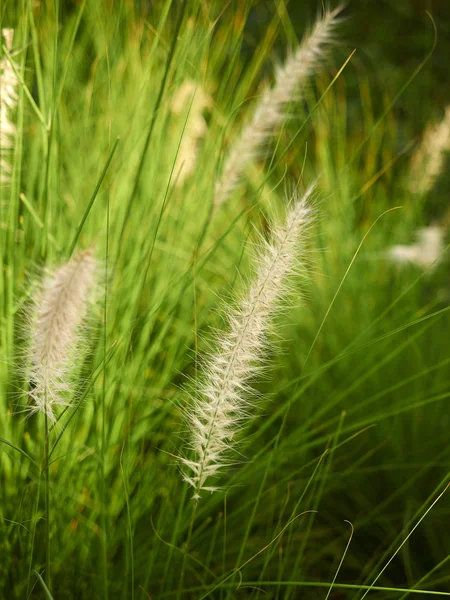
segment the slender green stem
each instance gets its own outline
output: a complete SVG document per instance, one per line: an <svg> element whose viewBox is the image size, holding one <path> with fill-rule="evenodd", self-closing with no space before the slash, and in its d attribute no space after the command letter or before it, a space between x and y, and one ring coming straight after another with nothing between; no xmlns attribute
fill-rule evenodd
<svg viewBox="0 0 450 600"><path fill-rule="evenodd" d="M35 570L34 569L33 573L36 577L41 585L43 589L45 597L48 600L54 600L52 595L49 590L40 574Z"/></svg>
<svg viewBox="0 0 450 600"><path fill-rule="evenodd" d="M44 457L44 463L43 467L45 479L45 554L45 562L46 566L45 573L45 582L48 588L50 588L51 577L50 568L50 508L49 485L49 437L48 416L45 412L45 434Z"/></svg>
<svg viewBox="0 0 450 600"><path fill-rule="evenodd" d="M135 575L134 554L134 550L133 546L134 542L134 537L133 533L131 512L129 494L127 478L124 470L122 461L124 446L122 448L120 459L120 467L122 476L122 480L125 496L125 500L127 513L128 529L128 533L130 545L130 553L131 585L131 592L130 596L126 596L127 598L129 597L133 600L135 599ZM126 577L128 579L128 573Z"/></svg>
<svg viewBox="0 0 450 600"><path fill-rule="evenodd" d="M110 165L119 142L119 138L116 139L109 154L103 170L97 183L80 222L73 240L72 241L69 251L69 256L71 256L74 251L81 232L94 203L106 174Z"/></svg>
<svg viewBox="0 0 450 600"><path fill-rule="evenodd" d="M31 545L29 561L27 582L27 586L26 597L29 598L30 592L31 577L33 569L33 559L35 546L36 536L36 532L38 527L39 519L40 493L41 491L41 478L39 478L37 486L37 492L34 507L33 524L31 538Z"/></svg>
<svg viewBox="0 0 450 600"><path fill-rule="evenodd" d="M179 600L182 598L182 592L184 580L187 555L189 551L190 544L192 535L196 512L198 504L198 500L195 500L193 505L189 527L183 556L183 559L181 572L177 598Z"/></svg>
<svg viewBox="0 0 450 600"><path fill-rule="evenodd" d="M103 598L107 600L108 596L107 554L108 540L107 536L106 515L107 508L106 503L105 460L106 436L106 388L107 366L106 360L107 326L108 265L109 237L109 221L110 217L109 204L109 191L107 195L106 220L106 242L105 265L105 290L103 336L104 366L103 379L103 385L101 399L101 501L102 552Z"/></svg>

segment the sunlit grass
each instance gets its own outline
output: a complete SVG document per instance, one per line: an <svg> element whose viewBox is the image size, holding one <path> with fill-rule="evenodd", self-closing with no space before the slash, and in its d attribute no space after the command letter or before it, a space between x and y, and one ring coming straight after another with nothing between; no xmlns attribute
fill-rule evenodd
<svg viewBox="0 0 450 600"><path fill-rule="evenodd" d="M396 119L394 99L402 88L377 86L345 39L306 89L301 102L289 104L286 121L246 172L231 197L218 211L213 211L214 189L227 152L265 86L273 83L274 65L294 43L292 23L280 4L263 28L254 28L252 3L159 2L144 14L133 2L80 2L67 7L24 0L1 7L2 26L15 28L12 53L20 77L12 182L0 188L0 338L1 534L0 596L7 598L171 598L309 598L348 597L406 598L425 588L423 596L448 595L449 492L435 502L449 481L450 453L448 430L450 339L448 267L446 256L427 273L412 264L400 269L386 258L389 246L413 243L416 229L444 219L448 208L429 196L412 195L408 185L414 124ZM185 451L188 434L183 416L191 401L187 391L201 372L203 355L225 321L223 312L244 288L251 273L255 244L286 211L286 191L316 181L319 195L314 249L305 281L297 281L290 307L277 319L265 369L255 380L259 407L239 439L239 452L219 479L220 491L203 496L192 522L192 493L183 481L177 457ZM75 250L94 244L102 272L102 297L93 314L88 355L81 357L73 406L63 412L49 435L51 581L46 580L43 465L44 423L42 416L23 417L29 385L19 364L25 312L42 267L65 263ZM174 165L194 102L190 97L182 113L173 109L174 94L189 79L213 99L202 113L207 127L199 140L196 168L179 183Z"/></svg>

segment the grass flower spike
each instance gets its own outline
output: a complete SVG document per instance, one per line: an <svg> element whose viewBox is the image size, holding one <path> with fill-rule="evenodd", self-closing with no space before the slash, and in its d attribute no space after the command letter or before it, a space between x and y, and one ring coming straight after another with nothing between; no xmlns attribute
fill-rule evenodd
<svg viewBox="0 0 450 600"><path fill-rule="evenodd" d="M445 153L450 151L450 104L446 108L443 120L441 122L430 125L426 129L421 143L411 160L411 167L410 190L415 193L424 194L431 190L436 180L443 170L445 163Z"/></svg>
<svg viewBox="0 0 450 600"><path fill-rule="evenodd" d="M339 21L338 16L342 9L340 7L332 11L326 11L323 16L315 25L311 33L307 35L297 50L276 73L274 86L265 91L251 119L244 127L239 138L233 145L228 156L225 160L222 176L215 186L215 204L216 208L225 202L236 187L243 172L251 160L255 159L262 146L270 136L274 134L286 118L285 107L291 102L299 97L298 90L299 86L305 83L323 61L332 45L336 40L334 33Z"/></svg>
<svg viewBox="0 0 450 600"><path fill-rule="evenodd" d="M207 360L204 371L204 379L199 389L199 395L189 416L192 437L191 448L196 456L192 460L181 459L188 471L183 478L194 488L194 498L198 500L201 490L213 491L217 488L209 483L227 463L227 457L236 434L250 416L252 404L249 381L263 359L272 318L280 306L280 302L288 293L290 276L297 270L298 260L305 257L307 234L313 218L313 211L309 202L314 189L312 185L300 199L294 199L284 224L273 230L271 242L266 242L256 261L255 277L238 307L229 311L229 331L218 337L216 350Z"/></svg>
<svg viewBox="0 0 450 600"><path fill-rule="evenodd" d="M78 349L81 338L80 330L85 318L96 280L97 265L91 249L81 252L67 263L59 267L45 277L40 295L36 303L34 320L32 326L32 336L30 352L31 365L30 380L34 387L29 393L33 401L32 412L45 412L51 421L55 420L54 407L68 404L64 394L70 389L70 377L76 359L74 353Z"/></svg>
<svg viewBox="0 0 450 600"><path fill-rule="evenodd" d="M197 164L198 148L200 141L207 131L207 124L203 114L204 110L212 106L212 98L199 86L193 80L186 80L180 87L172 100L171 107L172 112L179 116L183 116L186 110L186 106L190 106L174 169L177 185L181 185L185 180L194 170Z"/></svg>
<svg viewBox="0 0 450 600"><path fill-rule="evenodd" d="M15 126L11 119L11 113L15 110L17 103L17 89L18 81L13 69L7 57L3 56L0 63L0 184L9 184L11 175L11 168L8 156L13 146L13 140L15 133ZM2 37L5 41L5 45L8 51L11 51L14 29L2 29Z"/></svg>
<svg viewBox="0 0 450 600"><path fill-rule="evenodd" d="M395 263L399 265L414 264L422 268L426 269L436 265L439 257L443 251L444 247L443 240L445 231L437 225L433 225L426 228L421 229L416 232L417 243L410 245L396 245L390 248L388 252L388 257Z"/></svg>

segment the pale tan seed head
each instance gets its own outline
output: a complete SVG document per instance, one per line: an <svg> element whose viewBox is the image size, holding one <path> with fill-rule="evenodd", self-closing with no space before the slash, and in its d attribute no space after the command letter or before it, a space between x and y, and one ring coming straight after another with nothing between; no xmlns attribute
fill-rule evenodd
<svg viewBox="0 0 450 600"><path fill-rule="evenodd" d="M35 302L35 313L32 322L30 352L30 380L33 385L30 394L33 401L32 410L45 412L51 420L55 419L54 407L68 404L67 393L70 389L71 374L77 363L76 353L82 339L84 322L96 283L97 262L93 254L93 249L78 252L74 258L46 274L43 280L41 290Z"/></svg>

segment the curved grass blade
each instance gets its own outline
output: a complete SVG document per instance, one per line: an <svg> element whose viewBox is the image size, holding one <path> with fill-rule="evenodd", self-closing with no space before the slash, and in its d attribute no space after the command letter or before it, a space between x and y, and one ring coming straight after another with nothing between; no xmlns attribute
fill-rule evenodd
<svg viewBox="0 0 450 600"><path fill-rule="evenodd" d="M39 470L40 468L36 462L22 449L7 440L3 438L0 438L0 443L7 445L17 451L25 457Z"/></svg>
<svg viewBox="0 0 450 600"><path fill-rule="evenodd" d="M74 251L81 232L94 203L104 178L111 162L117 147L120 138L116 138L115 142L111 150L104 168L98 181L91 197L81 220L78 226L76 233L69 250L69 256L71 256Z"/></svg>
<svg viewBox="0 0 450 600"><path fill-rule="evenodd" d="M54 599L48 588L45 583L41 575L35 570L33 570L34 575L36 576L42 587L44 592L45 597L49 600L54 600Z"/></svg>

